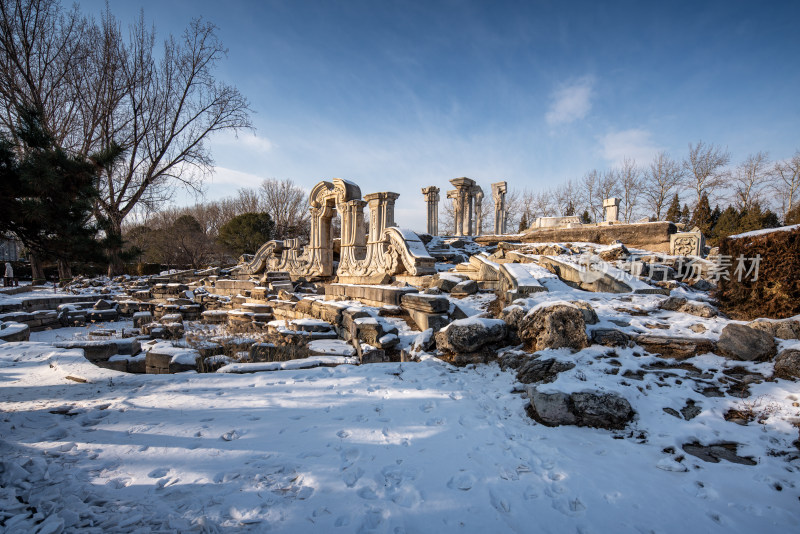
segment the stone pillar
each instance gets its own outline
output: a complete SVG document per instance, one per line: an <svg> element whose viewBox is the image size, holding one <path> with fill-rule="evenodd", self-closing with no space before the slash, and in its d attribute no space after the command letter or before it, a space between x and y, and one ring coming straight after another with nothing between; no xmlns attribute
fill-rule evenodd
<svg viewBox="0 0 800 534"><path fill-rule="evenodd" d="M473 215L472 208L472 189L475 184L474 180L464 177L449 180L456 187L455 191L448 192L448 198L454 198L454 202L456 209L456 235L463 236L470 235ZM451 197L451 193L455 193L453 197Z"/></svg>
<svg viewBox="0 0 800 534"><path fill-rule="evenodd" d="M504 181L491 184L495 211L494 228L495 235L504 235L507 231L506 224L507 210L505 202L505 198L507 191L507 182Z"/></svg>
<svg viewBox="0 0 800 534"><path fill-rule="evenodd" d="M358 199L345 202L341 215L341 247L353 247L356 258L364 258L366 251L366 231L364 223L363 211L368 202Z"/></svg>
<svg viewBox="0 0 800 534"><path fill-rule="evenodd" d="M618 222L618 215L620 202L619 198L610 197L603 200L604 216L604 222L607 224L612 224Z"/></svg>
<svg viewBox="0 0 800 534"><path fill-rule="evenodd" d="M475 235L478 236L482 234L482 202L484 195L482 188L476 185L471 189L471 198L474 205L475 220L474 231L471 235Z"/></svg>
<svg viewBox="0 0 800 534"><path fill-rule="evenodd" d="M427 233L434 236L438 235L438 203L440 199L439 195L440 189L434 186L430 186L421 190L426 199L427 205Z"/></svg>
<svg viewBox="0 0 800 534"><path fill-rule="evenodd" d="M368 245L381 242L383 237L383 232L386 228L396 226L394 219L394 206L399 194L392 192L370 193L364 197L368 203L370 212L369 231Z"/></svg>

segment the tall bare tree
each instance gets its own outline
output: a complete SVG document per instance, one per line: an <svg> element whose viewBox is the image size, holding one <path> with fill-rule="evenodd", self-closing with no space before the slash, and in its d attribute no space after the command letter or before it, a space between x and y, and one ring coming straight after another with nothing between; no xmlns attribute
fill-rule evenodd
<svg viewBox="0 0 800 534"><path fill-rule="evenodd" d="M788 212L792 210L800 200L800 150L799 149L790 160L776 162L773 173L776 178L773 182L773 187L777 194L781 204L781 215L784 220Z"/></svg>
<svg viewBox="0 0 800 534"><path fill-rule="evenodd" d="M689 188L694 191L696 197L693 204L698 203L704 192L711 198L724 185L727 175L725 168L730 161L730 155L727 150L712 144L706 144L701 140L695 145L689 144L689 153L683 165L685 170Z"/></svg>
<svg viewBox="0 0 800 534"><path fill-rule="evenodd" d="M213 170L213 161L205 143L214 132L251 127L248 102L236 88L216 80L213 74L217 63L227 54L216 35L214 24L194 19L179 39L170 36L156 52L155 30L147 27L142 16L125 38L118 22L107 9L99 24L80 16L76 8L65 12L57 0L5 0L0 3L0 111L4 125L12 124L19 103L31 103L44 111L45 125L62 147L79 153L102 152L118 147L124 151L123 161L105 169L98 184L101 194L96 213L108 221L108 233L121 235L122 221L138 206L156 207L168 198L178 184L199 190L204 178ZM111 250L110 274L122 270L118 250Z"/></svg>
<svg viewBox="0 0 800 534"><path fill-rule="evenodd" d="M556 210L561 216L576 215L581 206L580 192L573 182L568 179L565 183L555 189L553 193L553 198Z"/></svg>
<svg viewBox="0 0 800 534"><path fill-rule="evenodd" d="M661 220L666 214L668 206L674 195L682 190L684 171L681 164L662 151L656 155L643 175L642 195L649 213L657 220Z"/></svg>
<svg viewBox="0 0 800 534"><path fill-rule="evenodd" d="M584 175L580 182L582 199L584 207L588 210L592 219L596 221L602 213L602 199L599 192L600 173L595 168Z"/></svg>
<svg viewBox="0 0 800 534"><path fill-rule="evenodd" d="M732 176L732 184L734 201L740 212L750 209L756 203L761 204L764 199L763 194L772 176L773 168L766 152L760 152L750 155L734 169Z"/></svg>
<svg viewBox="0 0 800 534"><path fill-rule="evenodd" d="M266 179L261 183L260 192L263 208L272 218L275 224L275 233L276 239L282 239L308 236L309 212L307 197L307 193L290 179L279 180L275 179Z"/></svg>
<svg viewBox="0 0 800 534"><path fill-rule="evenodd" d="M638 200L642 192L643 181L641 168L637 165L635 160L625 157L618 170L619 188L621 194L622 206L622 215L625 222L631 222L635 215L638 205Z"/></svg>

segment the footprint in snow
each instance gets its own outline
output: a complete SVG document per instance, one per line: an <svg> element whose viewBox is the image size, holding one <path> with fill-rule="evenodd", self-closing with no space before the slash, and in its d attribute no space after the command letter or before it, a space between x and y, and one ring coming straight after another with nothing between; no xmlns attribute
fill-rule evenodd
<svg viewBox="0 0 800 534"><path fill-rule="evenodd" d="M427 413L431 412L432 410L436 408L436 402L432 401L429 401L420 406L420 411Z"/></svg>
<svg viewBox="0 0 800 534"><path fill-rule="evenodd" d="M447 484L448 488L452 489L456 489L464 491L469 491L476 484L476 478L470 471L462 471L451 478Z"/></svg>
<svg viewBox="0 0 800 534"><path fill-rule="evenodd" d="M342 476L342 478L345 483L347 487L353 487L363 475L365 471L359 467L358 468L346 470Z"/></svg>
<svg viewBox="0 0 800 534"><path fill-rule="evenodd" d="M344 470L353 465L360 456L360 451L356 448L349 448L341 453L342 466L341 469Z"/></svg>
<svg viewBox="0 0 800 534"><path fill-rule="evenodd" d="M430 419L426 421L425 425L428 426L442 426L446 424L446 419L441 417L436 417Z"/></svg>
<svg viewBox="0 0 800 534"><path fill-rule="evenodd" d="M351 434L349 431L345 430L339 430L336 435L340 438L343 439L344 439L350 436Z"/></svg>
<svg viewBox="0 0 800 534"><path fill-rule="evenodd" d="M227 432L220 436L222 440L228 441L232 441L240 438L240 434L236 430L232 430Z"/></svg>
<svg viewBox="0 0 800 534"><path fill-rule="evenodd" d="M170 469L166 467L163 467L155 469L154 470L149 473L148 472L148 477L153 478L160 478L164 477L168 473Z"/></svg>
<svg viewBox="0 0 800 534"><path fill-rule="evenodd" d="M366 500L374 500L378 498L378 496L372 488L368 487L364 487L357 491L357 495L362 498Z"/></svg>

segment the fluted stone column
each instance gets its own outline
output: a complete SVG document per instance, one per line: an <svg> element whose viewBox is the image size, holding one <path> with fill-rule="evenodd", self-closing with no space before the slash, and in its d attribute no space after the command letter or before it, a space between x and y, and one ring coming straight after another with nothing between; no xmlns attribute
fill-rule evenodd
<svg viewBox="0 0 800 534"><path fill-rule="evenodd" d="M484 196L482 188L476 185L471 190L471 200L474 205L475 221L474 230L472 234L477 236L482 235L482 203Z"/></svg>
<svg viewBox="0 0 800 534"><path fill-rule="evenodd" d="M440 189L434 186L430 186L421 190L426 199L427 205L427 233L434 236L438 234L438 203L440 199L439 195Z"/></svg>
<svg viewBox="0 0 800 534"><path fill-rule="evenodd" d="M507 191L507 182L504 181L491 184L495 211L495 216L494 233L497 235L504 235L507 231L506 225L507 211L505 202L505 198Z"/></svg>
<svg viewBox="0 0 800 534"><path fill-rule="evenodd" d="M470 235L472 226L473 213L472 194L472 189L475 185L475 181L465 177L450 179L450 183L456 187L453 198L451 195L452 191L448 193L448 197L454 199L454 203L456 207L456 235L463 236Z"/></svg>
<svg viewBox="0 0 800 534"><path fill-rule="evenodd" d="M370 193L364 197L369 206L370 213L368 246L382 241L383 232L385 228L396 226L394 219L394 210L395 202L399 195L398 193L390 192Z"/></svg>

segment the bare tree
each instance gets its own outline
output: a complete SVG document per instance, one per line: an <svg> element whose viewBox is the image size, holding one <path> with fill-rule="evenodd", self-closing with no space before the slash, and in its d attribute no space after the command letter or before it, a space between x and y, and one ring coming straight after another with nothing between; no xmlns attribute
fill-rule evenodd
<svg viewBox="0 0 800 534"><path fill-rule="evenodd" d="M740 212L751 208L753 204L762 202L764 190L771 178L772 166L765 151L750 155L741 163L735 169L732 176L732 181L734 201Z"/></svg>
<svg viewBox="0 0 800 534"><path fill-rule="evenodd" d="M597 221L602 213L602 198L599 193L600 181L600 174L595 168L584 175L580 183L583 205L588 211L593 220Z"/></svg>
<svg viewBox="0 0 800 534"><path fill-rule="evenodd" d="M622 199L622 214L625 222L631 222L635 215L639 197L642 192L642 172L641 168L637 166L635 160L625 157L618 170L619 186Z"/></svg>
<svg viewBox="0 0 800 534"><path fill-rule="evenodd" d="M62 147L83 154L121 149L125 157L118 164L104 168L98 186L101 192L96 214L107 221L107 233L121 235L122 222L137 206L144 205L152 209L169 199L174 186L180 185L199 190L204 178L213 170L213 161L205 143L214 132L251 127L248 103L235 87L217 81L212 74L218 61L226 55L213 24L194 19L179 40L169 36L160 51L155 52L155 29L147 29L142 15L125 40L118 23L107 9L99 25L78 15L77 8L65 13L56 0L7 0L0 3L0 111L4 125L14 124L18 104L31 104L44 111L46 129L52 133ZM118 249L113 249L109 273L116 273L122 268Z"/></svg>
<svg viewBox="0 0 800 534"><path fill-rule="evenodd" d="M556 209L561 216L575 215L581 205L580 196L580 192L570 179L565 182L565 183L555 189L553 193L553 197Z"/></svg>
<svg viewBox="0 0 800 534"><path fill-rule="evenodd" d="M620 181L618 171L617 169L611 168L602 173L598 183L598 193L601 212L602 210L602 203L605 198L618 197L620 194Z"/></svg>
<svg viewBox="0 0 800 534"><path fill-rule="evenodd" d="M545 217L554 216L556 212L553 195L551 191L545 190L541 190L533 195L533 199L532 204L534 217Z"/></svg>
<svg viewBox="0 0 800 534"><path fill-rule="evenodd" d="M272 218L275 224L275 233L276 239L282 239L308 236L309 215L307 193L290 179L279 180L275 179L267 179L262 182L260 192L263 208Z"/></svg>
<svg viewBox="0 0 800 534"><path fill-rule="evenodd" d="M776 162L773 174L776 178L773 183L773 187L777 194L781 203L782 218L785 219L788 212L792 210L798 202L800 194L800 150L789 160L780 162Z"/></svg>
<svg viewBox="0 0 800 534"><path fill-rule="evenodd" d="M665 216L668 205L674 194L681 191L682 187L684 172L681 164L662 151L658 153L645 171L643 177L642 195L650 214L654 216L656 220L662 220L662 216Z"/></svg>
<svg viewBox="0 0 800 534"><path fill-rule="evenodd" d="M726 150L712 144L706 144L701 140L695 145L689 144L689 154L683 164L690 187L696 194L695 205L705 192L711 198L717 190L725 184L726 174L725 167L730 161L730 155Z"/></svg>

